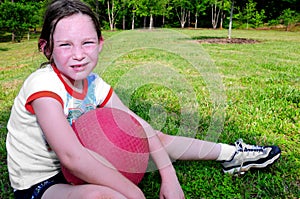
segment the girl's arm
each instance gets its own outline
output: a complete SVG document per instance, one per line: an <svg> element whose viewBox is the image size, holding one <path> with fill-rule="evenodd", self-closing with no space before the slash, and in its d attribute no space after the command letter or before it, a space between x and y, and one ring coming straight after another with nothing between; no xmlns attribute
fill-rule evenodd
<svg viewBox="0 0 300 199"><path fill-rule="evenodd" d="M105 106L106 107L110 107L119 109L124 111L135 117L140 123L143 127L147 135L149 144L150 153L155 163L159 170L161 176L162 182L160 196L160 198L169 199L180 199L184 198L184 195L180 185L177 178L176 173L169 156L163 146L161 142L154 129L144 120L131 111L128 107L123 104L115 92L114 92L109 100Z"/></svg>
<svg viewBox="0 0 300 199"><path fill-rule="evenodd" d="M67 120L60 103L55 99L48 97L35 99L32 103L33 108L40 126L46 138L48 143L57 155L62 165L64 165L72 174L89 183L109 187L119 192L128 198L134 198L138 199L145 198L141 190L135 185L120 173L102 161L104 157L97 157L87 149L81 145Z"/></svg>

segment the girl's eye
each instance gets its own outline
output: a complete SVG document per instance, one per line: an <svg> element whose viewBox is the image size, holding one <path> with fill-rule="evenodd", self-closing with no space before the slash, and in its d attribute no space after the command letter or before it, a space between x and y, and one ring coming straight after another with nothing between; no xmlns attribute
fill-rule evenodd
<svg viewBox="0 0 300 199"><path fill-rule="evenodd" d="M96 43L93 41L87 41L82 44L87 45L92 45Z"/></svg>
<svg viewBox="0 0 300 199"><path fill-rule="evenodd" d="M58 46L62 47L66 47L71 45L67 43L63 43Z"/></svg>

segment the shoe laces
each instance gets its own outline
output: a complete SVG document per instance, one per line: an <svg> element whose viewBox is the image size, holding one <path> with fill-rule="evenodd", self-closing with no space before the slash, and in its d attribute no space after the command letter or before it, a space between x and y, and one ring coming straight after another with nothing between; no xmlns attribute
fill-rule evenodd
<svg viewBox="0 0 300 199"><path fill-rule="evenodd" d="M240 139L236 141L235 144L237 151L242 152L246 152L251 153L249 152L257 153L255 152L262 153L263 153L264 149L264 147L255 145L251 145L244 143L242 139Z"/></svg>
<svg viewBox="0 0 300 199"><path fill-rule="evenodd" d="M244 143L242 139L238 139L235 143L237 153L238 152L240 152L246 154L248 157L252 151L252 155L256 155L258 153L262 153L264 152L264 148L262 146L252 145L251 145ZM244 161L246 156L242 155L240 161L241 159L241 163L240 168L238 172L238 175L240 175L244 174L244 171L242 171Z"/></svg>

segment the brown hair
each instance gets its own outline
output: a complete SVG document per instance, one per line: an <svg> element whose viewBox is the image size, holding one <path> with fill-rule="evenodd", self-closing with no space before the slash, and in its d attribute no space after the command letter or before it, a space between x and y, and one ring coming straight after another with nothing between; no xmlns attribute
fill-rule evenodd
<svg viewBox="0 0 300 199"><path fill-rule="evenodd" d="M90 7L84 3L79 0L53 0L48 6L44 16L44 21L41 33L39 40L38 45L39 50L42 51L49 61L52 62L53 42L53 36L57 23L62 19L69 16L80 13L88 15L92 20L99 39L101 39L100 23L97 17Z"/></svg>

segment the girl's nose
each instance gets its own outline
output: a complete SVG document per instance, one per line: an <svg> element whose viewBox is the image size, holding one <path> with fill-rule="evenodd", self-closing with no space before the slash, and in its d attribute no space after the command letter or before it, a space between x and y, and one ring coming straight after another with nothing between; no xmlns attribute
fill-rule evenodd
<svg viewBox="0 0 300 199"><path fill-rule="evenodd" d="M77 60L81 60L84 59L84 52L83 48L79 46L80 47L74 47L73 50L72 55L73 59Z"/></svg>

